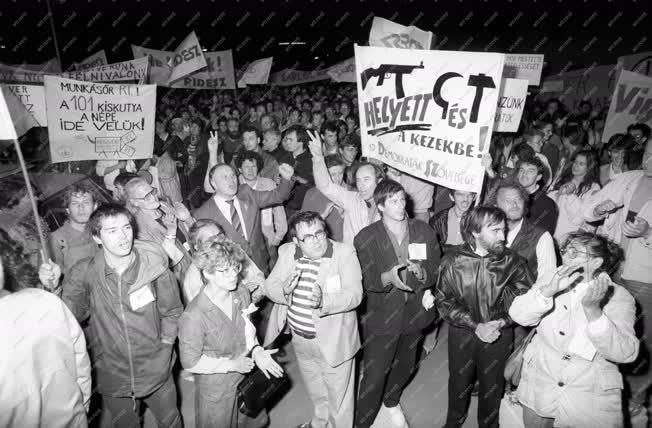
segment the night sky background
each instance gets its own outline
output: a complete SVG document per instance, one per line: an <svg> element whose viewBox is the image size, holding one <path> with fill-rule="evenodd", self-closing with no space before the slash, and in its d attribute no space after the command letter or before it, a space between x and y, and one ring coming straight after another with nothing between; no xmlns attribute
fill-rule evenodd
<svg viewBox="0 0 652 428"><path fill-rule="evenodd" d="M544 53L547 64L544 74L599 64L615 64L618 56L652 49L650 1L559 0L533 1L432 0L428 1L386 0L262 0L258 1L194 0L50 0L64 69L101 49L105 50L109 63L133 59L130 45L135 44L156 49L173 50L191 30L195 30L202 45L210 51L232 49L236 68L241 68L249 61L268 56L274 56L274 72L289 66L309 70L331 65L353 56L353 43L366 44L373 16L377 15L405 25L412 25L434 32L436 39L432 49L525 53ZM0 62L14 64L39 64L56 56L45 0L0 0ZM303 46L281 46L278 42L305 41Z"/></svg>

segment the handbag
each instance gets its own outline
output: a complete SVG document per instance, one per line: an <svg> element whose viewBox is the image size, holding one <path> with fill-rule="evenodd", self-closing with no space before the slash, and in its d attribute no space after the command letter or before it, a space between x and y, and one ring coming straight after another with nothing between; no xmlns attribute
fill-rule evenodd
<svg viewBox="0 0 652 428"><path fill-rule="evenodd" d="M521 343L511 354L507 360L504 370L504 377L506 381L514 386L518 386L520 380L522 367L524 359L524 352L527 347L536 333L536 328L533 328L524 339Z"/></svg>
<svg viewBox="0 0 652 428"><path fill-rule="evenodd" d="M237 405L240 412L249 417L254 418L258 416L262 410L266 408L267 404L273 398L277 399L286 393L289 388L289 380L285 371L282 377L278 378L272 376L268 379L262 371L257 367L252 371L237 385Z"/></svg>

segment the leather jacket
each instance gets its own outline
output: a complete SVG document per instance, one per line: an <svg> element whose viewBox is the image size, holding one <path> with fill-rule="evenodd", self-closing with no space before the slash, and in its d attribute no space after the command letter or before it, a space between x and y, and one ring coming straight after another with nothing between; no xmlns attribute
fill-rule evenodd
<svg viewBox="0 0 652 428"><path fill-rule="evenodd" d="M469 245L465 244L451 248L443 258L440 266L436 297L437 305L441 317L454 326L475 331L478 324L501 319L509 326L512 322L508 314L509 307L516 296L526 293L534 282L535 277L529 269L525 259L508 248L500 254L477 255Z"/></svg>

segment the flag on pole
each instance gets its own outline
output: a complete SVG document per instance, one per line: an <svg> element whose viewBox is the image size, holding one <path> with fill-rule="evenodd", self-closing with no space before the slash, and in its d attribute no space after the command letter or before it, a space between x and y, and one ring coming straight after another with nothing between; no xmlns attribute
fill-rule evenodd
<svg viewBox="0 0 652 428"><path fill-rule="evenodd" d="M170 58L168 65L171 69L171 73L168 82L173 82L189 74L206 67L207 62L194 30L184 39L174 52L174 56Z"/></svg>
<svg viewBox="0 0 652 428"><path fill-rule="evenodd" d="M73 63L73 69L79 71L106 65L108 64L107 58L104 50L101 50L78 62Z"/></svg>
<svg viewBox="0 0 652 428"><path fill-rule="evenodd" d="M0 139L16 139L23 135L33 127L41 126L27 109L26 107L11 89L5 85L2 85L2 102L0 105Z"/></svg>
<svg viewBox="0 0 652 428"><path fill-rule="evenodd" d="M243 88L250 84L268 84L269 76L273 60L273 57L264 58L256 60L250 63L238 82L238 87Z"/></svg>
<svg viewBox="0 0 652 428"><path fill-rule="evenodd" d="M429 50L434 40L434 36L432 32L422 30L414 26L405 26L383 18L375 16L373 20L369 38L369 46L402 48L405 49L420 49Z"/></svg>

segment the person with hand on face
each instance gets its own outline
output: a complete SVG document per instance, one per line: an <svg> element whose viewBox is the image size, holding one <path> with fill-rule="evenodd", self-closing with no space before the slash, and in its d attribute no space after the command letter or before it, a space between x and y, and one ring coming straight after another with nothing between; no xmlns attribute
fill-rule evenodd
<svg viewBox="0 0 652 428"><path fill-rule="evenodd" d="M652 333L652 273L652 207L652 153L643 160L645 169L625 172L616 177L603 188L583 203L583 213L585 221L593 221L604 219L603 225L598 228L598 233L607 237L621 246L625 253L625 260L621 269L619 281L634 297L640 305L643 337ZM648 352L642 352L640 359L627 377L632 393L632 401L629 408L634 414L643 411L647 396L647 391L652 383L652 371L648 367L650 345L648 340L644 340L643 345Z"/></svg>
<svg viewBox="0 0 652 428"><path fill-rule="evenodd" d="M417 364L418 345L423 339L423 330L434 323L437 313L430 287L434 287L440 260L440 252L434 231L424 222L406 217L406 192L398 182L387 179L375 186L374 197L375 203L383 218L362 229L355 238L354 243L363 271L363 285L366 296L365 312L361 313L361 331L364 343L362 363L364 371L360 385L355 422L355 427L371 427L379 412L387 413L395 426L407 426L406 418L400 405L400 398Z"/></svg>
<svg viewBox="0 0 652 428"><path fill-rule="evenodd" d="M362 291L360 266L353 247L349 245L338 243L328 239L324 220L315 212L307 211L296 214L290 221L292 241L280 247L278 262L265 282L265 295L275 302L265 340L266 345L271 344L282 332L287 323L292 334L292 344L297 356L297 362L314 407L314 414L310 422L299 426L303 428L352 427L355 395L355 356L360 347L356 309L362 299Z"/></svg>
<svg viewBox="0 0 652 428"><path fill-rule="evenodd" d="M525 326L535 326L537 333L524 351L521 376L516 395L522 407L525 427L544 427L563 426L582 428L623 426L621 401L622 378L617 364L635 361L640 346L634 330L636 308L634 298L621 286L611 281L610 275L616 271L623 255L619 246L604 237L586 232L575 232L569 234L562 248L562 263L551 280L539 281L526 293L515 298L509 310L509 315L515 322Z"/></svg>
<svg viewBox="0 0 652 428"><path fill-rule="evenodd" d="M185 370L195 374L197 428L246 426L251 427L264 427L268 421L267 413L263 411L255 418L250 418L237 410L237 386L244 378L244 374L248 373L256 366L268 377L283 377L283 369L271 357L277 350L266 350L258 344L255 328L249 317L258 309L251 301L249 291L241 284L240 275L244 254L241 249L231 242L210 241L195 253L193 261L205 279L206 285L195 299L189 304L179 320L179 347L181 363Z"/></svg>
<svg viewBox="0 0 652 428"><path fill-rule="evenodd" d="M159 245L148 241L134 240L135 218L125 207L115 204L102 204L91 216L87 225L94 240L103 249L78 262L63 280L63 284L59 286L60 269L57 265L43 264L39 271L40 282L60 295L79 323L88 320L94 338L90 343L97 376L97 389L102 396L102 409L110 411L112 427L139 426L139 404L145 402L161 427L181 427L182 423L176 403L177 395L172 370L175 359L173 348L177 335L177 321L183 310L176 278L168 268L168 258Z"/></svg>
<svg viewBox="0 0 652 428"><path fill-rule="evenodd" d="M357 191L349 190L333 182L330 176L325 162L320 139L317 133L309 133L310 139L309 148L312 155L313 171L316 188L335 204L343 209L343 242L351 244L359 231L370 224L380 219L380 214L376 207L373 195L378 183L385 178L385 174L379 166L369 163L363 163L359 164L355 174Z"/></svg>
<svg viewBox="0 0 652 428"><path fill-rule="evenodd" d="M461 427L466 417L475 379L479 381L478 409L478 427L498 427L498 413L504 390L504 368L511 351L513 339L513 327L508 311L514 297L525 293L534 282L534 278L523 258L505 246L506 215L500 208L481 206L473 209L462 220L463 245L454 248L443 256L437 281L436 301L440 316L449 323L448 342L449 370L448 391L448 409L445 427Z"/></svg>
<svg viewBox="0 0 652 428"><path fill-rule="evenodd" d="M160 200L156 189L151 187L143 178L136 178L129 181L125 187L125 191L127 199L127 207L135 217L138 226L137 239L151 241L161 246L168 255L171 266L178 280L182 281L191 262L189 253L190 249L187 232L195 221L186 207L180 202L169 204Z"/></svg>
<svg viewBox="0 0 652 428"><path fill-rule="evenodd" d="M60 266L64 275L80 260L94 254L98 249L86 227L91 214L98 206L93 188L83 184L75 184L66 189L64 196L64 204L68 218L60 228L52 232L48 240L48 244L52 261Z"/></svg>
<svg viewBox="0 0 652 428"><path fill-rule="evenodd" d="M288 198L294 183L292 179L295 170L288 164L279 165L280 181L276 189L267 191L253 190L249 185L239 184L237 171L229 164L216 164L209 172L210 185L214 190L214 196L207 201L193 213L197 220L205 218L215 220L223 229L229 239L239 245L252 259L263 272L267 272L269 255L261 227L261 209L281 204Z"/></svg>

